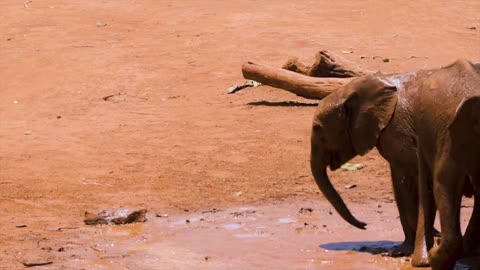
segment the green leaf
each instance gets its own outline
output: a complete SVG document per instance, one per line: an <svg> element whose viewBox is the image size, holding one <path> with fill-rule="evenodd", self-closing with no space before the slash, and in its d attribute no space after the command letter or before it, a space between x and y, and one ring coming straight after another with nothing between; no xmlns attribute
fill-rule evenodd
<svg viewBox="0 0 480 270"><path fill-rule="evenodd" d="M362 169L364 166L362 164L354 163L346 163L341 166L341 169L348 171L354 171Z"/></svg>

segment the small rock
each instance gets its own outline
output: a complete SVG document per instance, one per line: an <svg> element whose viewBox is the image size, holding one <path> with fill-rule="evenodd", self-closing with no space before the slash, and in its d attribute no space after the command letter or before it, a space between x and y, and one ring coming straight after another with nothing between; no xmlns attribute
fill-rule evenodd
<svg viewBox="0 0 480 270"><path fill-rule="evenodd" d="M204 259L206 261L208 261L210 258L210 256L205 256Z"/></svg>
<svg viewBox="0 0 480 270"><path fill-rule="evenodd" d="M357 185L355 184L347 184L349 185L345 185L344 188L347 189L351 189L357 187Z"/></svg>
<svg viewBox="0 0 480 270"><path fill-rule="evenodd" d="M165 218L166 218L170 215L166 214L156 214L156 217Z"/></svg>
<svg viewBox="0 0 480 270"><path fill-rule="evenodd" d="M28 226L24 224L20 224L15 226L17 228L24 228Z"/></svg>
<svg viewBox="0 0 480 270"><path fill-rule="evenodd" d="M98 27L103 27L107 26L107 23L99 21L96 23L97 28Z"/></svg>
<svg viewBox="0 0 480 270"><path fill-rule="evenodd" d="M389 58L385 58L381 60L385 63L391 62L390 61L390 59Z"/></svg>
<svg viewBox="0 0 480 270"><path fill-rule="evenodd" d="M65 250L65 248L63 247L61 247L56 251L60 252L64 252Z"/></svg>
<svg viewBox="0 0 480 270"><path fill-rule="evenodd" d="M354 52L351 50L345 50L341 52L344 54L351 54Z"/></svg>
<svg viewBox="0 0 480 270"><path fill-rule="evenodd" d="M13 101L14 104L18 104L18 101L16 100Z"/></svg>
<svg viewBox="0 0 480 270"><path fill-rule="evenodd" d="M60 119L63 117L59 115L55 118Z"/></svg>
<svg viewBox="0 0 480 270"><path fill-rule="evenodd" d="M32 132L30 131L26 131L25 130L24 135L32 135Z"/></svg>
<svg viewBox="0 0 480 270"><path fill-rule="evenodd" d="M142 209L135 211L127 210L119 210L114 212L110 211L104 210L97 214L90 213L85 211L85 216L84 223L87 225L99 225L112 224L119 225L140 222L147 222L146 215L147 209Z"/></svg>
<svg viewBox="0 0 480 270"><path fill-rule="evenodd" d="M313 212L313 209L311 208L306 207L308 208L304 208L302 207L299 211L299 213L303 213L301 214L305 213L309 213Z"/></svg>
<svg viewBox="0 0 480 270"><path fill-rule="evenodd" d="M190 220L188 219L184 221L187 223L190 223Z"/></svg>
<svg viewBox="0 0 480 270"><path fill-rule="evenodd" d="M238 197L238 196L242 195L243 192L241 191L237 192L234 192L233 195Z"/></svg>
<svg viewBox="0 0 480 270"><path fill-rule="evenodd" d="M472 27L467 27L467 29L474 30L478 29L474 26L470 26Z"/></svg>
<svg viewBox="0 0 480 270"><path fill-rule="evenodd" d="M54 262L50 261L26 261L22 262L23 265L27 267L43 266L52 264Z"/></svg>

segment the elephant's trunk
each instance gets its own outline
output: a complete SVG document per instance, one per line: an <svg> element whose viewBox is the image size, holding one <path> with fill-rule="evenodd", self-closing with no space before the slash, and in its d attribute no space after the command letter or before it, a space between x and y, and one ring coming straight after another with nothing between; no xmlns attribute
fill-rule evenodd
<svg viewBox="0 0 480 270"><path fill-rule="evenodd" d="M340 196L331 183L326 172L327 163L320 157L322 156L315 153L311 153L311 169L315 180L319 188L323 194L345 221L356 227L360 229L365 229L366 223L358 220L353 216Z"/></svg>

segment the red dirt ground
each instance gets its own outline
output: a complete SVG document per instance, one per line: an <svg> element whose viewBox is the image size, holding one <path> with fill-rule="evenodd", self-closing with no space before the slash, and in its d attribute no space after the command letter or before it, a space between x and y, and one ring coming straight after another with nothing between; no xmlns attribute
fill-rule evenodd
<svg viewBox="0 0 480 270"><path fill-rule="evenodd" d="M247 60L278 66L294 55L309 60L318 50L327 49L337 53L352 51L346 58L366 68L386 72L398 72L446 65L458 58L480 60L480 1L291 1L245 1L89 0L80 1L42 0L24 1L4 0L0 2L0 181L0 269L23 268L21 261L59 247L62 238L78 235L74 228L59 237L55 230L61 227L83 227L83 212L124 207L149 209L149 214L160 212L173 213L245 205L258 205L279 201L300 202L304 200L323 199L313 181L308 166L310 122L315 108L303 103L315 103L269 87L251 88L235 95L226 95L226 88L242 81L240 65ZM347 202L369 205L373 202L391 203L393 199L387 165L376 151L355 160L367 167L357 172L336 172L331 175L335 185L356 184L356 188L341 192ZM75 255L72 251L52 255L58 264L47 269L69 269L60 262ZM387 63L373 56L389 58ZM121 93L105 101L104 97Z"/></svg>

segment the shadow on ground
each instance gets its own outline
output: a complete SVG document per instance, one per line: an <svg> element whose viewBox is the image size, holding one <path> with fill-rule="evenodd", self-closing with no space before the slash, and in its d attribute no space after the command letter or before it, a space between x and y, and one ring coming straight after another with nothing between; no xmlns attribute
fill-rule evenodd
<svg viewBox="0 0 480 270"><path fill-rule="evenodd" d="M319 104L317 103L306 103L302 102L290 101L272 102L263 100L264 101L249 102L248 105L256 106L260 106L279 107L315 107Z"/></svg>
<svg viewBox="0 0 480 270"><path fill-rule="evenodd" d="M387 241L360 241L358 242L343 242L329 243L320 245L320 247L326 250L335 251L355 251L364 252L372 254L378 254L385 253L391 251L396 247L401 244L401 242Z"/></svg>

